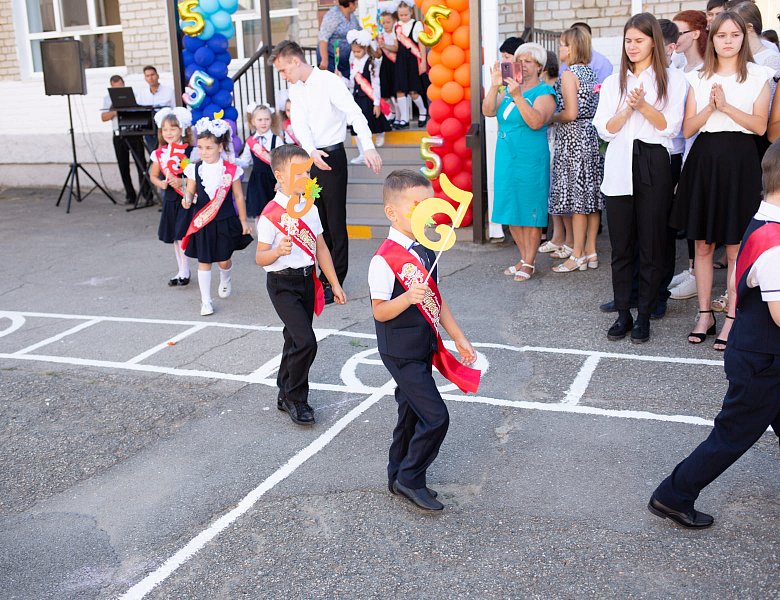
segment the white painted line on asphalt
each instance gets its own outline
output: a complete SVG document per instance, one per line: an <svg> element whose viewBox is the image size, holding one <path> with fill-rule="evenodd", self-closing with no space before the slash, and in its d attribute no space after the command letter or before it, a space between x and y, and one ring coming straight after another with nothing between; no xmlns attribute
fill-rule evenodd
<svg viewBox="0 0 780 600"><path fill-rule="evenodd" d="M598 365L600 357L596 355L592 355L587 357L580 370L571 385L562 403L570 405L577 405L583 396Z"/></svg>
<svg viewBox="0 0 780 600"><path fill-rule="evenodd" d="M5 318L9 319L11 321L10 325L0 332L0 337L2 337L10 334L17 330L24 325L26 319L22 315L15 313L7 313L0 311L0 319Z"/></svg>
<svg viewBox="0 0 780 600"><path fill-rule="evenodd" d="M147 358L168 347L172 344L174 344L207 327L207 324L199 324L194 326L162 343L159 344L141 353L127 361L130 364L140 363Z"/></svg>
<svg viewBox="0 0 780 600"><path fill-rule="evenodd" d="M270 377L277 372L281 363L282 353L279 353L250 374L249 377L253 379L265 379ZM320 330L315 330L315 337L318 342L333 334L337 330L327 329L322 329Z"/></svg>
<svg viewBox="0 0 780 600"><path fill-rule="evenodd" d="M94 319L78 325L61 333L36 343L14 353L13 356L20 356L42 347L61 340L68 336L83 330L100 322L100 319Z"/></svg>
<svg viewBox="0 0 780 600"><path fill-rule="evenodd" d="M207 544L253 507L261 497L292 474L301 466L324 448L353 421L384 397L392 394L395 385L392 379L350 411L310 444L296 454L286 463L243 498L235 508L213 522L210 526L193 538L158 568L132 587L119 600L138 600L144 597L202 549Z"/></svg>

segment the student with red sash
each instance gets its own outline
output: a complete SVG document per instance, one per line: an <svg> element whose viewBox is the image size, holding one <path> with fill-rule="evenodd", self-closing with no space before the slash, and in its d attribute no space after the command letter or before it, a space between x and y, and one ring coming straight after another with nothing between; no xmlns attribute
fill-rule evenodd
<svg viewBox="0 0 780 600"><path fill-rule="evenodd" d="M381 54L381 61L379 74L380 78L380 86L382 98L391 105L391 113L386 117L392 122L396 120L397 116L395 77L395 65L397 58L397 38L395 32L397 20L395 1L379 2L381 30L377 37L377 41Z"/></svg>
<svg viewBox="0 0 780 600"><path fill-rule="evenodd" d="M231 274L232 266L231 258L234 251L246 248L251 242L250 228L246 221L245 203L240 180L243 170L233 163L223 160L222 153L228 145L232 131L228 123L220 119L210 120L206 116L197 122L195 128L198 136L197 147L200 161L188 164L184 171L187 180L185 197L182 201L184 207L192 211L192 219L181 243L186 255L199 261L198 280L201 296L201 316L213 315L211 291L211 273L212 263L218 263L220 270L219 298L227 298L232 292Z"/></svg>
<svg viewBox="0 0 780 600"><path fill-rule="evenodd" d="M350 66L350 80L348 85L352 90L354 100L361 110L372 133L376 134L376 147L384 145L384 132L392 130L384 112L389 114L390 108L388 104L382 100L382 93L379 76L379 69L378 60L372 58L372 40L370 31L364 30L352 30L347 33L347 38L351 45ZM359 155L351 160L351 164L363 164L365 160L362 144L359 137L356 137ZM352 135L356 135L355 130L351 128Z"/></svg>
<svg viewBox="0 0 780 600"><path fill-rule="evenodd" d="M292 218L288 212L288 204L292 193L301 193L300 184L306 181L308 172L293 173L291 166L307 163L309 156L305 150L296 145L282 145L271 151L271 167L281 189L267 205L257 223L258 242L255 262L267 272L266 285L271 302L284 325L283 333L284 341L281 361L277 377L278 393L277 406L279 410L287 412L294 423L301 425L314 425L314 410L308 402L309 386L308 379L309 371L317 352L317 342L312 326L313 315L322 313L325 302L322 283L316 273L317 262L330 284L335 301L340 304L346 303L346 296L338 281L329 250L323 238L323 230L317 209L312 207L299 218ZM293 208L299 212L303 210L305 199Z"/></svg>
<svg viewBox="0 0 780 600"><path fill-rule="evenodd" d="M423 30L423 23L412 19L413 11L413 5L402 2L398 5L397 13L399 21L396 25L397 51L395 66L395 82L398 111L393 126L398 129L408 128L411 115L410 108L405 97L409 94L419 111L418 126L423 128L427 122L427 110L423 96L426 92L429 84L427 73L426 47L419 41L419 35Z"/></svg>
<svg viewBox="0 0 780 600"><path fill-rule="evenodd" d="M283 139L275 133L273 125L274 117L272 109L265 105L259 105L252 103L247 108L247 121L250 128L254 133L247 138L241 156L234 162L246 170L251 164L251 174L247 185L246 206L247 217L251 219L257 218L275 194L276 181L270 166L270 152L276 147L284 143Z"/></svg>
<svg viewBox="0 0 780 600"><path fill-rule="evenodd" d="M411 228L410 215L415 205L434 194L430 183L418 171L396 170L388 176L384 185L384 211L392 225L388 237L378 249L370 264L368 278L380 357L397 384L395 395L398 406L398 416L389 453L388 486L393 494L399 493L423 510L440 511L444 505L436 499L436 493L427 487L426 471L436 457L448 430L449 414L432 375L432 365L464 391L476 391L479 383L480 372L467 366L476 361L476 353L440 295L437 285L438 274L435 267L428 282L424 284L436 255L415 241ZM453 339L462 359L461 363L444 348L438 329L439 322Z"/></svg>
<svg viewBox="0 0 780 600"><path fill-rule="evenodd" d="M724 358L729 387L711 433L654 491L648 509L658 516L671 519L684 527L699 528L711 526L714 517L694 510L694 504L700 492L735 462L758 441L770 425L780 439L780 142L775 142L767 151L762 161L763 179L765 198L747 229L736 261L735 275L736 289L736 318L731 330Z"/></svg>

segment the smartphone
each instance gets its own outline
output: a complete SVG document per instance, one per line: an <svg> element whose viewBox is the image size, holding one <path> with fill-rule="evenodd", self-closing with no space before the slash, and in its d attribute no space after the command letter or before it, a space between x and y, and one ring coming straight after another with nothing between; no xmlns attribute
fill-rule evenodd
<svg viewBox="0 0 780 600"><path fill-rule="evenodd" d="M513 67L513 76L516 81L519 85L523 83L523 78L522 65L516 62L515 63L511 63Z"/></svg>
<svg viewBox="0 0 780 600"><path fill-rule="evenodd" d="M506 84L507 79L512 78L514 73L513 65L516 63L506 62L501 62L500 66L502 79L504 84Z"/></svg>

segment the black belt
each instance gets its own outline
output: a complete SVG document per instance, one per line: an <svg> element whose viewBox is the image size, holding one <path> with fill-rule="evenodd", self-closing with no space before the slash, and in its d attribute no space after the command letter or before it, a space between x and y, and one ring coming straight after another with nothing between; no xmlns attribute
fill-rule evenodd
<svg viewBox="0 0 780 600"><path fill-rule="evenodd" d="M271 271L270 274L285 276L301 276L306 277L312 274L314 267L313 265L299 268L287 268L275 271Z"/></svg>
<svg viewBox="0 0 780 600"><path fill-rule="evenodd" d="M343 143L334 144L326 147L318 148L316 149L318 150L326 152L330 152L335 151L340 149L344 149L344 143L342 142Z"/></svg>

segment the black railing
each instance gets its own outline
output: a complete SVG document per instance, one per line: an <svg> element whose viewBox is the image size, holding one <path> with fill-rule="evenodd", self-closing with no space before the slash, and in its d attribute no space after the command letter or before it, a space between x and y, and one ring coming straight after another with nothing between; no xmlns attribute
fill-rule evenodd
<svg viewBox="0 0 780 600"><path fill-rule="evenodd" d="M271 51L271 47L261 46L232 77L234 84L234 102L239 115L237 126L240 136L245 140L249 133L244 115L246 106L252 103L274 105L277 93L282 90L286 90L288 85L267 61ZM316 48L303 48L307 62L316 67Z"/></svg>
<svg viewBox="0 0 780 600"><path fill-rule="evenodd" d="M539 44L549 51L551 51L557 54L558 52L559 39L561 34L556 32L527 27L523 33L523 39L527 42L534 42Z"/></svg>

